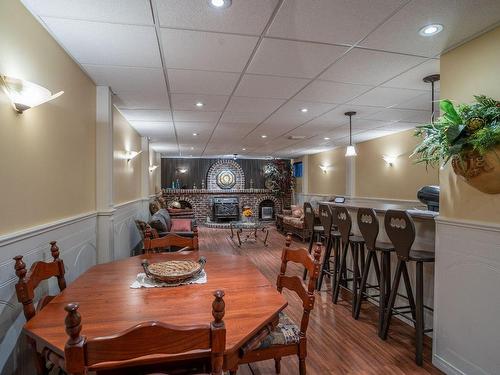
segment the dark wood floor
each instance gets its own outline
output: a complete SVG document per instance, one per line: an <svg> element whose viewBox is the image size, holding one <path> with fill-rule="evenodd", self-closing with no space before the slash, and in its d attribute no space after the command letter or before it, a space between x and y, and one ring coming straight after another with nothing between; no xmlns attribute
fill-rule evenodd
<svg viewBox="0 0 500 375"><path fill-rule="evenodd" d="M414 361L414 329L394 318L387 341L379 339L376 332L377 310L374 306L364 305L360 318L357 322L351 316L350 302L342 300L337 306L331 302L330 285L317 295L315 308L312 314L307 334L308 340L308 374L371 374L375 375L390 374L442 374L439 370L432 366L430 340L426 342L424 353L424 367L418 367ZM274 230L270 231L268 248L261 244L244 244L240 249L229 239L227 230L202 228L200 230L200 250L215 251L231 254L238 254L250 258L264 275L275 284L280 264L281 248L284 243L284 236ZM265 361L256 364L241 366L237 373L241 375L260 374L274 374L274 361ZM296 322L300 321L302 310L301 302L292 293L284 292L289 304L286 311ZM294 356L282 359L282 374L298 374L298 362ZM290 272L300 275L302 270L297 267L289 267ZM293 246L304 246L303 242L294 242Z"/></svg>

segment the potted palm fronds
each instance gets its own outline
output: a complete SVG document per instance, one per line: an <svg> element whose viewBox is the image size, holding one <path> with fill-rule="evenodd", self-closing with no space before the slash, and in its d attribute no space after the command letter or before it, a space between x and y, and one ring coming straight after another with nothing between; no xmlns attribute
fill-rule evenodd
<svg viewBox="0 0 500 375"><path fill-rule="evenodd" d="M417 161L431 166L444 165L451 161L454 172L475 188L483 192L491 194L500 193L500 101L482 95L474 97L476 102L470 104L461 104L456 106L449 100L440 101L441 117L435 122L418 126L415 135L422 138L422 142L417 146L412 155L417 157Z"/></svg>

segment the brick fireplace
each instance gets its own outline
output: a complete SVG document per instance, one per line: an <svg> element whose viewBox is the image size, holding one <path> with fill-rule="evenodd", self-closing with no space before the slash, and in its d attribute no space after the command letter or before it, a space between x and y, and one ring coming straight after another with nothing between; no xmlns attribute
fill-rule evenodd
<svg viewBox="0 0 500 375"><path fill-rule="evenodd" d="M201 185L207 187L203 189L163 189L163 194L168 204L176 201L180 202L182 207L189 207L193 209L198 224L227 222L231 220L240 220L243 207L247 206L251 208L256 219L272 221L277 213L282 211L282 201L274 196L269 189L248 188L249 181L247 181L244 171L239 163L231 159L215 160L208 168ZM290 205L291 195L287 194L284 200L286 206Z"/></svg>

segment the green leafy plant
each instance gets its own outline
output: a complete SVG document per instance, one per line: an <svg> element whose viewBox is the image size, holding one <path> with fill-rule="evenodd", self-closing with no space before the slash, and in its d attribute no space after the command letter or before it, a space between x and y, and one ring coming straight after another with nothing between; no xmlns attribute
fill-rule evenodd
<svg viewBox="0 0 500 375"><path fill-rule="evenodd" d="M271 186L270 187L272 194L278 198L283 198L285 195L290 193L293 187L294 183L294 178L291 170L290 163L283 160L278 159L274 159L274 160L266 164L263 169L263 174L266 179L268 179Z"/></svg>
<svg viewBox="0 0 500 375"><path fill-rule="evenodd" d="M418 163L424 163L431 166L444 165L455 156L463 160L472 152L484 155L500 144L500 101L481 95L475 97L475 102L471 104L461 104L456 106L449 100L441 100L440 105L442 115L436 122L422 125L417 127L415 136L422 138L422 142L417 146L411 156L415 156Z"/></svg>

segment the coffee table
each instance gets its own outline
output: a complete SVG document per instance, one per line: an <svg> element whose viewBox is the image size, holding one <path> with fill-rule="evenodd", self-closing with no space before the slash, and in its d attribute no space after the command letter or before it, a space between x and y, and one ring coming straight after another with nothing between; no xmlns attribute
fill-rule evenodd
<svg viewBox="0 0 500 375"><path fill-rule="evenodd" d="M234 221L230 222L230 238L235 242L234 238L236 235L238 248L239 246L240 248L242 244L250 241L255 243L259 240L263 241L264 246L268 246L267 241L269 232L268 228L264 223L260 221L253 220L251 221ZM258 233L263 233L264 238L259 237Z"/></svg>

